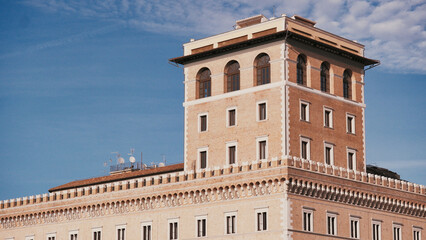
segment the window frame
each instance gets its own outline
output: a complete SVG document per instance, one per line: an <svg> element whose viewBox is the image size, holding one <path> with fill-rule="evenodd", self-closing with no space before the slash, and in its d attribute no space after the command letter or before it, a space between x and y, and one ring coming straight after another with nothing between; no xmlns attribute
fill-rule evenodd
<svg viewBox="0 0 426 240"><path fill-rule="evenodd" d="M334 143L324 142L324 164L334 166L334 146L336 145L332 144ZM330 164L327 164L327 148L330 148Z"/></svg>
<svg viewBox="0 0 426 240"><path fill-rule="evenodd" d="M127 232L127 224L119 224L121 225L116 225L115 232L115 239L118 240L126 240ZM118 230L123 230L124 228L124 239L120 238L118 231L119 232Z"/></svg>
<svg viewBox="0 0 426 240"><path fill-rule="evenodd" d="M152 240L153 223L153 221L145 221L141 222L141 240ZM145 234L144 227L150 227L150 230L148 234L148 239L145 239Z"/></svg>
<svg viewBox="0 0 426 240"><path fill-rule="evenodd" d="M226 127L233 127L237 126L237 107L230 107L226 109ZM230 112L233 111L234 111L235 115L234 116L234 125L230 125Z"/></svg>
<svg viewBox="0 0 426 240"><path fill-rule="evenodd" d="M382 222L378 220L372 220L371 223L372 230L371 232L372 236L372 240L379 240L383 239L381 237L382 234L380 233L382 232L381 229L381 224ZM376 236L374 234L375 230L374 226L376 225L378 226L377 239Z"/></svg>
<svg viewBox="0 0 426 240"><path fill-rule="evenodd" d="M230 235L237 234L237 211L232 211L230 212L225 212L224 215L224 235ZM236 217L234 219L234 222L231 221L233 225L232 226L234 232L228 233L228 217L230 217L232 221L232 217Z"/></svg>
<svg viewBox="0 0 426 240"><path fill-rule="evenodd" d="M299 144L300 148L300 155L299 155L301 159L305 159L310 160L311 158L310 147L311 149L310 145L311 139L307 137L301 136L300 137L300 142L299 140L300 146ZM306 158L303 158L303 154L302 153L303 149L302 146L303 142L307 142L306 151Z"/></svg>
<svg viewBox="0 0 426 240"><path fill-rule="evenodd" d="M77 240L78 238L78 232L80 231L76 230L71 230L73 231L69 231L68 235L68 239L71 240ZM77 238L74 238L75 237Z"/></svg>
<svg viewBox="0 0 426 240"><path fill-rule="evenodd" d="M264 100L256 102L257 120L257 122L263 122L268 120L268 107L267 100ZM261 119L261 108L260 110L261 105L265 104L263 105L265 105L265 114L264 119Z"/></svg>
<svg viewBox="0 0 426 240"><path fill-rule="evenodd" d="M321 63L320 70L320 89L321 91L326 93L330 93L330 64L327 62L325 61Z"/></svg>
<svg viewBox="0 0 426 240"><path fill-rule="evenodd" d="M313 219L314 217L314 213L315 209L311 208L302 207L302 230L306 232L314 232L314 223ZM307 221L305 223L305 213L308 214L310 214L309 225L309 230L305 224Z"/></svg>
<svg viewBox="0 0 426 240"><path fill-rule="evenodd" d="M349 232L350 238L355 239L360 239L360 219L362 218L354 216L350 216L349 221ZM354 230L353 227L352 222L357 222L357 223Z"/></svg>
<svg viewBox="0 0 426 240"><path fill-rule="evenodd" d="M332 108L326 107L324 105L323 110L323 115L324 127L327 128L333 129L334 128L333 121L333 112L334 112ZM328 121L329 125L327 127L326 121L327 123L327 117L326 112L329 112L328 118L329 117Z"/></svg>
<svg viewBox="0 0 426 240"><path fill-rule="evenodd" d="M396 222L392 223L392 239L395 240L402 240L402 227L403 225L399 223L394 223ZM395 230L398 230L396 233Z"/></svg>
<svg viewBox="0 0 426 240"><path fill-rule="evenodd" d="M29 235L25 236L25 240L34 240L35 239L35 235L33 234L34 235ZM5 238L8 239L14 239L12 238Z"/></svg>
<svg viewBox="0 0 426 240"><path fill-rule="evenodd" d="M94 235L95 231L96 233L100 233L100 240L102 239L102 235L103 235L102 231L102 227L95 227L97 228L92 228L91 231L91 239L93 240L97 240L99 239L95 239Z"/></svg>
<svg viewBox="0 0 426 240"><path fill-rule="evenodd" d="M197 169L204 169L208 168L208 156L209 154L208 147L202 147L197 149ZM201 161L201 152L206 152L206 164L205 168L202 168Z"/></svg>
<svg viewBox="0 0 426 240"><path fill-rule="evenodd" d="M327 235L336 236L338 235L338 231L337 220L338 214L329 212L327 212L326 215L326 225ZM331 226L330 225L329 219L334 219L334 220Z"/></svg>
<svg viewBox="0 0 426 240"><path fill-rule="evenodd" d="M352 71L349 69L345 69L343 73L342 85L343 87L343 98L350 100L352 99Z"/></svg>
<svg viewBox="0 0 426 240"><path fill-rule="evenodd" d="M226 165L229 166L237 165L238 163L238 142L236 141L231 141L226 143ZM230 147L235 147L235 150L234 163L230 163Z"/></svg>
<svg viewBox="0 0 426 240"><path fill-rule="evenodd" d="M208 232L207 223L208 225L207 218L207 214L203 215L201 215L195 216L195 237L198 238L204 238L208 237L207 232ZM198 223L198 221L203 221L201 220L205 220L205 231L204 236L201 236L199 235L200 231Z"/></svg>
<svg viewBox="0 0 426 240"><path fill-rule="evenodd" d="M224 92L226 93L240 90L241 77L240 70L240 66L239 62L235 60L231 60L226 64L224 74ZM229 69L233 64L237 64L238 66L238 71L229 73ZM237 84L236 89L233 90L234 77L235 77L238 79L236 80Z"/></svg>
<svg viewBox="0 0 426 240"><path fill-rule="evenodd" d="M352 114L348 113L346 113L346 132L349 134L354 134L355 136L356 131L355 126L356 126L355 122L356 120L356 116ZM351 120L350 124L349 123L349 119L351 119ZM350 127L349 129L349 124L350 126Z"/></svg>
<svg viewBox="0 0 426 240"><path fill-rule="evenodd" d="M310 102L304 100L300 100L299 107L300 114L299 112L300 121L309 122L310 122ZM302 105L306 105L305 112L303 116L303 110ZM303 117L304 115L304 119Z"/></svg>
<svg viewBox="0 0 426 240"><path fill-rule="evenodd" d="M168 228L167 235L168 236L167 239L170 240L179 240L179 231L180 233L179 226L179 218L170 218L172 219L168 219L167 224L167 230ZM170 227L171 222L172 224L177 223L177 229L175 229L175 232L171 233L172 229ZM171 234L176 235L170 238L170 236ZM173 234L174 233L176 234ZM176 236L176 239L175 237Z"/></svg>
<svg viewBox="0 0 426 240"><path fill-rule="evenodd" d="M413 226L412 228L412 232L413 240L421 240L422 238L422 228L420 227ZM418 236L416 236L416 231L418 234Z"/></svg>
<svg viewBox="0 0 426 240"><path fill-rule="evenodd" d="M269 226L269 220L268 207L263 207L261 208L255 208L255 232L264 232L269 230L268 224ZM260 225L259 218L258 219L258 214L262 214L262 225ZM264 218L263 214L266 214L266 223L263 222ZM259 229L260 228L262 229Z"/></svg>
<svg viewBox="0 0 426 240"><path fill-rule="evenodd" d="M347 147L346 153L347 159L347 169L356 171L357 169L357 163L356 154L357 150L352 148ZM352 165L353 169L349 168L349 155L352 154L353 156L352 161Z"/></svg>
<svg viewBox="0 0 426 240"><path fill-rule="evenodd" d="M198 116L198 132L201 133L208 132L208 112L203 112L205 113L199 113ZM206 120L205 127L206 127L205 130L202 130L202 117L204 117L204 115Z"/></svg>
<svg viewBox="0 0 426 240"><path fill-rule="evenodd" d="M271 83L271 65L270 63L271 59L269 55L265 53L261 53L256 56L254 64L254 86L259 86ZM263 72L263 69L267 69L266 70L267 79L266 80L262 77L260 80L259 77L259 70L262 70ZM261 65L258 64L261 58L265 56L269 58L267 59L269 59L267 64ZM263 74L260 74L261 75L263 76Z"/></svg>
<svg viewBox="0 0 426 240"><path fill-rule="evenodd" d="M260 161L263 160L267 160L268 158L268 136L258 136L260 137L256 137L256 160ZM265 152L264 150L265 156L265 158L261 158L260 155L260 143L262 142L264 141L266 142L265 147Z"/></svg>
<svg viewBox="0 0 426 240"><path fill-rule="evenodd" d="M199 99L206 98L211 96L212 83L211 74L212 76L210 69L206 67L202 67L198 72L196 76L196 98ZM201 79L201 76L204 71L209 71L210 73L209 78L203 79ZM207 89L207 93L206 94L202 94L206 88ZM204 84L208 83L208 86L206 87L205 88ZM203 84L203 91L202 90L201 92L201 87Z"/></svg>
<svg viewBox="0 0 426 240"><path fill-rule="evenodd" d="M56 232L52 233L47 233L46 236L46 240L56 240L57 239L56 236Z"/></svg>
<svg viewBox="0 0 426 240"><path fill-rule="evenodd" d="M307 59L306 55L302 54L299 54L296 61L296 82L298 85L307 86Z"/></svg>

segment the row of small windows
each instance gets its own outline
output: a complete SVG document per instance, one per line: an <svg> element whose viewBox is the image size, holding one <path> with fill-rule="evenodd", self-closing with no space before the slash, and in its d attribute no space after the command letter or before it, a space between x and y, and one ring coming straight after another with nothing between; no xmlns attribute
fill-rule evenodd
<svg viewBox="0 0 426 240"><path fill-rule="evenodd" d="M255 232L268 231L268 208L254 209L255 219ZM224 235L230 235L237 234L237 211L233 211L224 213ZM208 219L207 215L195 216L195 237L200 238L207 237ZM179 240L179 218L175 219L169 219L167 226L168 240ZM141 240L152 240L153 224L152 220L141 223ZM116 226L115 240L124 240L128 239L127 232L127 225ZM92 240L102 240L102 228L92 229ZM68 240L78 240L78 231L70 231ZM46 240L56 240L56 233L51 233L46 235ZM35 236L29 236L24 239L27 240L34 240ZM212 223L217 225L217 222ZM128 238L133 239L135 238Z"/></svg>
<svg viewBox="0 0 426 240"><path fill-rule="evenodd" d="M261 53L256 57L254 62L255 70L255 85L261 85L266 84L271 82L270 71L270 56L264 53ZM225 78L224 92L230 92L240 90L240 66L238 62L234 60L227 63L224 70ZM203 98L211 96L211 73L209 69L204 67L199 70L196 77L197 87L197 98Z"/></svg>
<svg viewBox="0 0 426 240"><path fill-rule="evenodd" d="M271 81L270 58L267 54L263 53L257 56L254 61L255 73L255 79L254 84L257 86L270 83ZM238 62L234 60L227 63L224 70L225 78L225 87L224 92L230 92L240 90L240 66ZM199 70L196 77L197 87L197 98L203 98L211 96L211 71L205 67ZM307 59L304 54L300 54L297 59L297 83L306 86L307 84ZM320 81L321 85L321 91L330 93L330 64L324 61L321 65ZM343 76L343 94L344 98L351 99L351 85L352 71L349 69L345 69Z"/></svg>
<svg viewBox="0 0 426 240"><path fill-rule="evenodd" d="M327 212L325 221L326 227L326 234L336 236L338 236L338 220L337 220L339 213ZM302 221L302 225L303 231L310 232L314 232L313 224L314 222L314 213L315 209L303 207ZM362 218L355 216L350 216L349 227L350 227L349 236L352 239L361 239L360 224ZM371 225L371 240L382 240L382 236L381 229L382 221L378 220L372 220ZM392 231L393 240L402 240L402 224L394 223L393 222ZM412 234L414 240L421 240L421 228L413 227Z"/></svg>

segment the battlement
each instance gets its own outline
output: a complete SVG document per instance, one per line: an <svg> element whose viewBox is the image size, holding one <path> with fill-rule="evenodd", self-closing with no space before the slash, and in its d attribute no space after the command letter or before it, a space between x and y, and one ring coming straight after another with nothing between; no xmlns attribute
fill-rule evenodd
<svg viewBox="0 0 426 240"><path fill-rule="evenodd" d="M282 167L292 168L340 178L387 188L410 193L422 195L426 196L426 187L422 185L381 176L347 169L341 167L337 167L310 160L301 159L296 157L288 156L282 159L275 158L270 160L265 160L249 162L242 162L235 165L194 170L163 174L109 183L64 190L51 193L47 193L1 201L0 202L0 209L5 209L35 204L39 204L51 202L55 202L99 194L109 193L124 190L144 187L155 186L171 183L185 182L194 180L248 172L252 171Z"/></svg>

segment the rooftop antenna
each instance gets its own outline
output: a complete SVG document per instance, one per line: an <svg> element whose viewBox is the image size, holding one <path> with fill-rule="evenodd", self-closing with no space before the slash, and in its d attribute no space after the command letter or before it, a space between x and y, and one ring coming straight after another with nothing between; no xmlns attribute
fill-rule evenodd
<svg viewBox="0 0 426 240"><path fill-rule="evenodd" d="M273 5L273 10L272 8L273 12L273 16L275 19L276 6L277 5Z"/></svg>
<svg viewBox="0 0 426 240"><path fill-rule="evenodd" d="M143 166L143 154L141 151L141 157L140 155L141 159L140 157L141 169Z"/></svg>
<svg viewBox="0 0 426 240"><path fill-rule="evenodd" d="M166 164L166 155L164 154L162 154L162 159L165 166Z"/></svg>

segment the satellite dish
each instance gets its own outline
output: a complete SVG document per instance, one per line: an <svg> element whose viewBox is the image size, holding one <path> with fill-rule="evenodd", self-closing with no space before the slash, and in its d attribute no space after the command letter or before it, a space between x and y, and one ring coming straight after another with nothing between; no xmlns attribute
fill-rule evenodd
<svg viewBox="0 0 426 240"><path fill-rule="evenodd" d="M125 160L124 158L120 157L119 159L118 157L118 161L120 164L124 164Z"/></svg>
<svg viewBox="0 0 426 240"><path fill-rule="evenodd" d="M166 165L162 162L160 162L158 166L160 167L164 167Z"/></svg>
<svg viewBox="0 0 426 240"><path fill-rule="evenodd" d="M133 163L136 161L136 160L134 156L130 156L129 159L130 162Z"/></svg>
<svg viewBox="0 0 426 240"><path fill-rule="evenodd" d="M147 167L147 165L145 164L143 164L143 169L146 169Z"/></svg>

